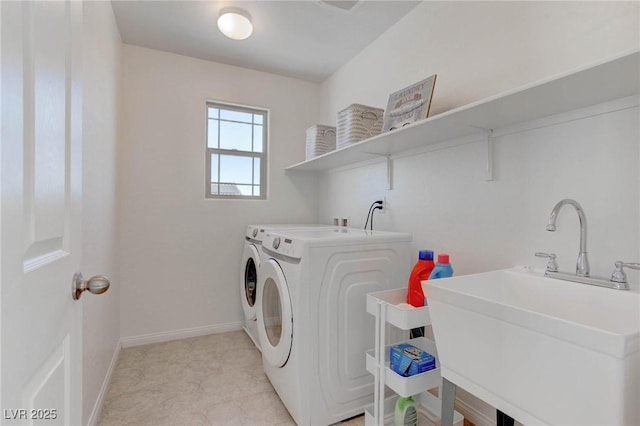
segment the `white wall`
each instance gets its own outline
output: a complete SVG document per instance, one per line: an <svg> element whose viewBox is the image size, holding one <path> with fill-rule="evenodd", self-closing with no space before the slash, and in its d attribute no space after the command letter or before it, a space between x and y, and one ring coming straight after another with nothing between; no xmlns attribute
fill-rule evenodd
<svg viewBox="0 0 640 426"><path fill-rule="evenodd" d="M327 173L320 178L319 221L328 221L336 215L349 215L354 226L363 226L369 205L381 196L387 196L387 213L375 216L375 228L411 232L414 236L414 249L430 249L451 254L456 275L525 264L544 268L544 260L533 257L535 250L556 252L561 269L572 270L578 253L578 216L567 208L559 217L557 233L545 232L546 221L554 204L564 197L579 200L586 212L589 227L588 246L593 274L608 276L616 259L636 261L640 258L639 116L638 99L628 99L541 121L530 130L526 125L496 130L494 161L495 181L484 181L485 152L483 143L472 143L431 151L413 152L394 161L394 188L386 191L386 164L377 162ZM321 122L335 123L335 113L353 102L385 107L388 94L433 74L438 73L432 110L435 114L640 47L640 3L542 2L425 2L323 83L321 90ZM469 420L484 424L494 413L489 407L461 392L463 400L485 415ZM635 272L632 279L637 289L638 277Z"/></svg>
<svg viewBox="0 0 640 426"><path fill-rule="evenodd" d="M112 286L105 294L98 296L86 294L80 299L83 306L83 424L95 422L101 406L101 397L113 358L119 346L120 330L120 285L117 254L117 230L116 159L117 97L119 84L121 43L110 2L86 2L83 6L84 25L83 44L84 59L83 90L84 99L83 118L84 147L83 156L83 255L81 270L86 278L96 274L106 274L111 278Z"/></svg>
<svg viewBox="0 0 640 426"><path fill-rule="evenodd" d="M321 95L321 121L328 124L335 123L335 113L353 103L359 103L385 108L389 94L434 74L438 74L431 111L435 114L595 62L638 47L640 36L640 2L521 2L432 1L422 3L322 84Z"/></svg>
<svg viewBox="0 0 640 426"><path fill-rule="evenodd" d="M121 298L121 335L125 342L136 343L191 333L210 332L239 326L243 318L240 302L240 259L245 228L252 223L312 222L316 221L317 195L315 179L308 177L291 178L282 172L285 167L304 158L305 129L317 121L319 85L259 72L126 45L123 49L123 64L120 112L121 126L119 154ZM204 195L205 103L207 99L270 108L269 173L269 193L267 201L205 200Z"/></svg>
<svg viewBox="0 0 640 426"><path fill-rule="evenodd" d="M320 220L328 220L337 212L350 215L354 226L363 226L369 205L383 195L387 200L387 213L375 215L375 228L413 233L415 250L423 248L450 253L457 274L465 274L523 264L544 267L546 261L532 257L535 251L556 252L561 269L574 269L578 251L579 229L577 214L568 208L559 215L557 233L546 232L545 226L552 208L561 198L574 198L584 207L588 221L588 244L592 273L608 277L616 259L638 260L639 206L639 186L638 101L628 99L583 110L578 121L573 114L568 122L561 116L552 117L559 122L530 130L509 132L494 138L494 181L484 181L486 146L481 141L424 152L419 152L394 160L393 190L386 190L386 164L381 162L329 172L320 181Z"/></svg>

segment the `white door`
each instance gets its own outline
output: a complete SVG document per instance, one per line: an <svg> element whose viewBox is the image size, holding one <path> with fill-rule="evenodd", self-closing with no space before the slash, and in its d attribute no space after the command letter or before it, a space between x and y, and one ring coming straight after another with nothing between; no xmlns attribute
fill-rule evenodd
<svg viewBox="0 0 640 426"><path fill-rule="evenodd" d="M73 1L11 2L1 1L0 6L1 30L1 147L0 158L1 188L0 227L1 245L1 394L2 411L0 421L4 424L81 424L81 348L81 301L72 301L71 280L80 263L81 216L82 90L79 72L82 58L81 45L82 3Z"/></svg>

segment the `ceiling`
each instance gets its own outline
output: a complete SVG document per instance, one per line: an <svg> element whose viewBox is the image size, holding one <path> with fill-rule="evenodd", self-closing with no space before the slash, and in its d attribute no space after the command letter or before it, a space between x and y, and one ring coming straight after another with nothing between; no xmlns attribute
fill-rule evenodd
<svg viewBox="0 0 640 426"><path fill-rule="evenodd" d="M420 1L395 0L383 1L379 0L341 1L300 0L284 1L267 0L203 1L151 1L145 0L129 1L111 0L122 41L126 43L188 56L316 82L324 80L419 4ZM242 8L251 15L254 27L253 35L245 40L239 41L228 39L217 30L216 21L220 10L227 7Z"/></svg>

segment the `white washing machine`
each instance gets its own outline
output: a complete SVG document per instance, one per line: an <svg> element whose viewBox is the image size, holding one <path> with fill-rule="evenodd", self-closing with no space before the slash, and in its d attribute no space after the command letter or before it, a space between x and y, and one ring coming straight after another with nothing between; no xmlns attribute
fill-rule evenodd
<svg viewBox="0 0 640 426"><path fill-rule="evenodd" d="M412 235L348 228L325 230L274 231L267 233L262 245L263 259L258 272L257 303L257 322L265 372L283 402L298 425L327 425L363 413L364 406L372 402L374 395L373 376L366 371L365 351L374 347L375 318L366 312L366 293L406 286L411 265L410 244Z"/></svg>
<svg viewBox="0 0 640 426"><path fill-rule="evenodd" d="M244 236L244 244L243 253L240 265L240 289L242 305L244 313L244 323L243 328L255 345L260 351L260 345L257 332L256 311L255 306L257 282L258 282L258 269L261 262L261 243L267 231L274 230L297 229L313 229L328 228L335 229L336 227L328 225L314 224L264 224L262 225L249 225Z"/></svg>

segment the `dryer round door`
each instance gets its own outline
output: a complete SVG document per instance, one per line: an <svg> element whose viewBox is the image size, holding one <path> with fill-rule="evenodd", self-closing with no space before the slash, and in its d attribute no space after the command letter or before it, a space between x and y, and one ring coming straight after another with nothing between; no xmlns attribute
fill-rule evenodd
<svg viewBox="0 0 640 426"><path fill-rule="evenodd" d="M273 258L261 264L259 270L258 303L257 313L258 331L263 356L272 366L281 367L286 364L291 350L293 337L293 322L291 300L286 280L280 265Z"/></svg>
<svg viewBox="0 0 640 426"><path fill-rule="evenodd" d="M241 282L240 288L243 311L247 320L256 320L256 309L255 305L257 296L257 276L260 260L259 254L256 248L253 244L247 244L245 247L242 258L241 267Z"/></svg>

